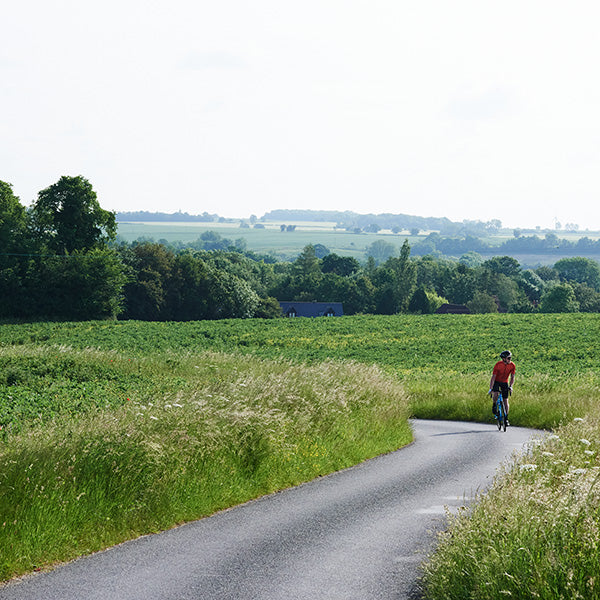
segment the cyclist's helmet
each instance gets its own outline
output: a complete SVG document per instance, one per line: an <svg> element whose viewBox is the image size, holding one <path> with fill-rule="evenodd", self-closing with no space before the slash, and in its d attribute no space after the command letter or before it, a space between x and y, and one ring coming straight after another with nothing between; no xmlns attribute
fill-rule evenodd
<svg viewBox="0 0 600 600"><path fill-rule="evenodd" d="M507 358L511 358L511 352L507 350L501 352L500 357L502 359Z"/></svg>

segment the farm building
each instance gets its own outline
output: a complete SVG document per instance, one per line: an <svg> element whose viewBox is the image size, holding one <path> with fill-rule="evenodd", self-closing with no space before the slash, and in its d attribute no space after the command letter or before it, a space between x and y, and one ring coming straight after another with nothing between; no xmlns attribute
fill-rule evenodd
<svg viewBox="0 0 600 600"><path fill-rule="evenodd" d="M343 316L343 307L341 302L307 302L279 301L281 308L284 317L320 317Z"/></svg>

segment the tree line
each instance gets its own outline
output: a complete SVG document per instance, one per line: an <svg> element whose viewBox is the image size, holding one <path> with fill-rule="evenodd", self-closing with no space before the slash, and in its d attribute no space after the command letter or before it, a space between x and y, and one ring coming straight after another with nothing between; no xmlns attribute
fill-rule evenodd
<svg viewBox="0 0 600 600"><path fill-rule="evenodd" d="M563 255L567 254L578 255L600 255L600 239L596 240L584 236L574 241L558 237L555 233L549 232L542 237L535 235L523 235L519 230L515 230L514 237L506 240L499 245L493 245L478 237L471 235L465 235L461 237L445 237L438 233L434 232L421 241L415 243L412 249L413 254L424 255L438 253L448 256L459 256L468 252L507 254L532 254Z"/></svg>
<svg viewBox="0 0 600 600"><path fill-rule="evenodd" d="M8 183L0 182L0 319L57 319L76 320L113 318L163 321L281 316L278 300L343 302L345 313L395 314L399 312L432 313L443 303L466 304L472 312L549 312L600 311L600 266L594 260L578 257L560 259L551 267L524 269L510 256L495 257L486 261L450 260L431 255L414 257L406 240L399 254L387 256L369 256L363 264L351 257L335 255L321 245L307 245L294 261L278 261L246 251L243 239L232 242L206 232L196 243L185 247L145 240L129 243L117 242L115 214L101 208L90 182L81 176L64 178L40 192L32 207L24 208Z"/></svg>

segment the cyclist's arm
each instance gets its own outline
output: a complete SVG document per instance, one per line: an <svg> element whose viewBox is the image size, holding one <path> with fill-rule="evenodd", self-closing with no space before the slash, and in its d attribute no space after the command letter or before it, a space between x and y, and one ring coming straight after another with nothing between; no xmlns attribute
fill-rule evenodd
<svg viewBox="0 0 600 600"><path fill-rule="evenodd" d="M490 390L494 389L493 388L494 383L496 379L496 377L495 373L493 373L491 378L490 385Z"/></svg>

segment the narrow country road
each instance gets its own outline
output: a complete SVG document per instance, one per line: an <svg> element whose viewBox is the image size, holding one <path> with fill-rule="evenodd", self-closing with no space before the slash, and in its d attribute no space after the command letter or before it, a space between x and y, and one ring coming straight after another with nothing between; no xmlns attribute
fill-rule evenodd
<svg viewBox="0 0 600 600"><path fill-rule="evenodd" d="M416 598L419 566L434 543L436 531L444 526L445 506L451 510L466 503L490 484L500 463L525 446L537 432L513 427L505 433L498 432L496 425L414 420L415 442L408 447L334 474L157 535L147 536L42 573L0 587L0 600L294 600L355 600Z"/></svg>

